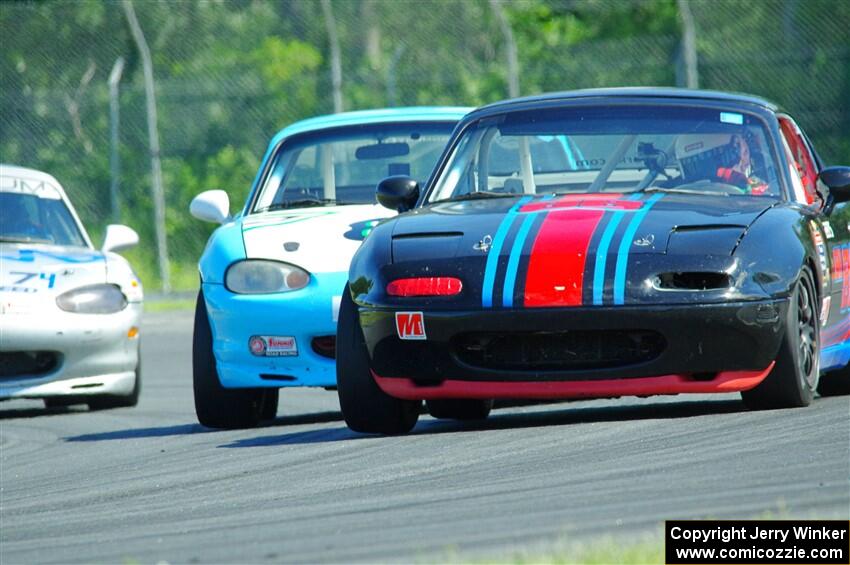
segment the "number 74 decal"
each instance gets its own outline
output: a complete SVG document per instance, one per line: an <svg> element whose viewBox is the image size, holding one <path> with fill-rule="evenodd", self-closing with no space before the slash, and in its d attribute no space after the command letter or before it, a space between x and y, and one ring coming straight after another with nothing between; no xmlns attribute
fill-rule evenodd
<svg viewBox="0 0 850 565"><path fill-rule="evenodd" d="M56 273L38 273L14 271L10 271L9 275L21 275L18 280L13 281L13 285L23 285L33 279L42 280L47 282L47 288L54 288L56 277Z"/></svg>

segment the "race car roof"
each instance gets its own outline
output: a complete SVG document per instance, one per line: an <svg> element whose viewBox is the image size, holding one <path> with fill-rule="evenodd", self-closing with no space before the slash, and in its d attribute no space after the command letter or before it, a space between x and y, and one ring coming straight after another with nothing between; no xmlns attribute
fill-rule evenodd
<svg viewBox="0 0 850 565"><path fill-rule="evenodd" d="M449 121L458 121L473 109L472 107L458 107L424 106L422 107L405 107L345 112L337 114L326 115L310 118L296 122L280 130L272 139L270 146L275 146L284 139L297 134L331 128L352 125L413 121L430 121L434 122Z"/></svg>
<svg viewBox="0 0 850 565"><path fill-rule="evenodd" d="M18 181L23 181L27 183L27 189L26 191L44 198L59 199L66 199L63 187L56 178L49 174L38 170L20 166L0 163L0 177L15 179ZM6 186L6 183L0 182L0 191L9 191L20 192L22 191L17 184Z"/></svg>
<svg viewBox="0 0 850 565"><path fill-rule="evenodd" d="M706 90L685 89L668 87L617 87L579 90L548 93L505 100L483 106L468 115L464 122L468 122L488 115L516 110L529 109L539 106L592 98L607 99L629 99L644 98L690 100L697 102L708 102L712 101L750 105L754 105L774 112L778 110L776 105L760 97L744 94Z"/></svg>

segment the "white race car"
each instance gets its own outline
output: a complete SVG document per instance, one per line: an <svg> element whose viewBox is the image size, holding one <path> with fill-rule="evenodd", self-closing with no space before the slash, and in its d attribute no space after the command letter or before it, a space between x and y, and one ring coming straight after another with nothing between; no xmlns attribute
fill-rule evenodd
<svg viewBox="0 0 850 565"><path fill-rule="evenodd" d="M62 187L54 177L39 171L10 165L0 165L0 401L15 398L43 398L47 407L86 403L92 409L137 405L141 385L139 367L139 328L143 295L141 284L127 261L113 252L136 244L139 236L131 228L121 225L108 225L102 249L96 250Z"/></svg>

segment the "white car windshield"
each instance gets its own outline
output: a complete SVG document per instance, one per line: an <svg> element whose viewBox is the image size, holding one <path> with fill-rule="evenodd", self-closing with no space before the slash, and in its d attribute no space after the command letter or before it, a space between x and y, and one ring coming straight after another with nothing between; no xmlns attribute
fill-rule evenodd
<svg viewBox="0 0 850 565"><path fill-rule="evenodd" d="M395 175L411 176L424 184L446 144L455 124L454 122L412 122L405 123L349 126L297 136L285 142L273 158L272 168L253 206L252 213L277 209L316 206L331 204L374 204L376 185L384 178Z"/></svg>
<svg viewBox="0 0 850 565"><path fill-rule="evenodd" d="M0 192L0 242L25 243L37 243L57 245L86 247L87 245L74 219L63 200L56 198L42 198L36 195L18 192Z"/></svg>
<svg viewBox="0 0 850 565"><path fill-rule="evenodd" d="M763 119L751 114L696 107L677 106L624 105L620 106L584 106L516 112L484 119L466 130L456 145L428 197L429 202L458 199L521 194L562 194L566 193L660 191L777 197L781 194L773 148L769 142Z"/></svg>

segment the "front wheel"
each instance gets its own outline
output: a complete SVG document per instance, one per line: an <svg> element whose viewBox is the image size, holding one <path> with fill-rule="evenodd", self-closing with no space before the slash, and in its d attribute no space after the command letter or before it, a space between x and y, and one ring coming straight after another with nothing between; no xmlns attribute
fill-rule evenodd
<svg viewBox="0 0 850 565"><path fill-rule="evenodd" d="M820 328L817 297L812 275L808 268L804 268L793 290L786 317L785 331L774 368L764 381L751 390L742 392L742 398L747 408L758 409L800 407L809 405L818 386L819 376Z"/></svg>
<svg viewBox="0 0 850 565"><path fill-rule="evenodd" d="M390 435L407 433L414 427L418 419L421 401L402 400L389 396L378 387L371 373L369 357L356 306L351 298L350 288L346 285L342 295L337 328L337 389L342 413L349 428L357 432L385 434Z"/></svg>
<svg viewBox="0 0 850 565"><path fill-rule="evenodd" d="M269 394L263 389L226 389L220 383L212 348L212 334L203 293L199 292L196 304L193 339L193 384L195 409L199 423L207 427L214 428L233 429L255 427L263 418L271 413L271 402L275 413L277 408L277 390L273 388L274 394Z"/></svg>

